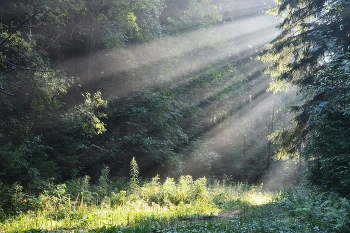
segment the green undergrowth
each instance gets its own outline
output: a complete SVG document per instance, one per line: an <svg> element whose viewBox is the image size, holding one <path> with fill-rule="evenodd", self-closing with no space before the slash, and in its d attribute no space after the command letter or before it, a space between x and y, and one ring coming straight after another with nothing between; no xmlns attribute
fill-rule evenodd
<svg viewBox="0 0 350 233"><path fill-rule="evenodd" d="M191 176L182 176L178 179L168 178L163 181L157 176L148 181L143 181L141 185L136 174L132 174L130 180L124 183L124 189L116 188L116 184L108 180L108 171L103 171L98 185L90 185L88 176L66 184L52 185L37 196L32 196L23 192L22 187L16 183L11 198L12 214L3 212L0 227L0 232L115 232L122 231L141 232L180 227L218 218L219 215L226 211L242 211L249 206L265 204L273 200L274 195L263 191L262 187L252 186L241 183L233 183L227 179L223 181L215 180L209 180L205 177L194 180Z"/></svg>
<svg viewBox="0 0 350 233"><path fill-rule="evenodd" d="M66 184L53 185L38 195L25 194L20 185L16 183L11 196L11 211L1 210L0 232L94 232L98 233L131 232L297 232L349 232L350 226L349 214L350 210L350 201L333 193L323 193L313 188L302 187L286 188L280 191L272 193L264 190L263 186L256 186L233 182L228 179L220 180L201 178L195 180L190 176L183 176L178 179L168 178L161 182L159 175L150 180L140 182L136 174L132 174L132 180L124 182L124 186L108 180L108 170L104 170L97 185L90 185L87 177L75 180Z"/></svg>

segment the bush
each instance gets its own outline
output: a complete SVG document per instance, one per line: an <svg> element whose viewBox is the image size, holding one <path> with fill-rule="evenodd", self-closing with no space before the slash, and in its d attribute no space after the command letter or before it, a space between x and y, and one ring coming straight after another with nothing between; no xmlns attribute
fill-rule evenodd
<svg viewBox="0 0 350 233"><path fill-rule="evenodd" d="M283 191L280 206L284 209L284 213L288 213L288 216L296 220L301 224L309 226L309 229L319 229L319 232L328 232L328 230L332 228L332 232L347 232L350 227L350 200L341 197L337 194L332 192L320 192L315 189L311 190L303 187L298 189L287 189Z"/></svg>

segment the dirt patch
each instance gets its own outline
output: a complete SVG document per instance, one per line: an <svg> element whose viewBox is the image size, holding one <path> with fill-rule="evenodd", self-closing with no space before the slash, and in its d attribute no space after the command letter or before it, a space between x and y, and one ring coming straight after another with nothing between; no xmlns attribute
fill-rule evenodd
<svg viewBox="0 0 350 233"><path fill-rule="evenodd" d="M218 214L217 218L232 218L237 217L240 213L240 211L238 210L234 210L236 211L225 212Z"/></svg>

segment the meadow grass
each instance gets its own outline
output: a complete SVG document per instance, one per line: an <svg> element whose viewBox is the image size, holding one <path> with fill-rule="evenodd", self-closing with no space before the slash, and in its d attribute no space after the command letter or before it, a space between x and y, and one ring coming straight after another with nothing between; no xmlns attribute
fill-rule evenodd
<svg viewBox="0 0 350 233"><path fill-rule="evenodd" d="M349 232L350 222L349 218L350 208L350 202L346 199L331 193L322 193L317 190L304 187L286 188L281 191L273 193L265 191L263 187L225 181L213 180L208 181L205 177L193 180L191 176L183 176L176 180L168 178L162 182L158 176L139 185L131 184L123 190L113 189L112 184L105 186L103 191L100 186L96 189L86 186L73 198L72 192L63 184L54 186L52 190L46 191L35 197L30 197L20 193L13 195L17 213L10 215L4 215L0 224L0 232L94 232L98 233L131 232L291 232ZM105 196L93 192L99 189Z"/></svg>
<svg viewBox="0 0 350 233"><path fill-rule="evenodd" d="M73 229L83 231L87 231L100 228L113 227L125 228L139 226L157 227L168 226L181 226L186 222L213 218L225 211L237 211L246 206L266 203L272 200L272 194L263 192L261 188L240 183L234 184L220 183L220 181L212 181L210 185L205 177L195 180L190 176L182 176L176 181L169 177L162 183L158 176L142 185L129 190L111 191L108 196L98 197L98 194L85 189L74 198L66 189L66 185L57 185L52 191L45 191L36 197L29 198L22 194L12 195L19 200L14 200L16 204L17 214L5 218L0 224L0 232L27 232L37 230L62 232Z"/></svg>

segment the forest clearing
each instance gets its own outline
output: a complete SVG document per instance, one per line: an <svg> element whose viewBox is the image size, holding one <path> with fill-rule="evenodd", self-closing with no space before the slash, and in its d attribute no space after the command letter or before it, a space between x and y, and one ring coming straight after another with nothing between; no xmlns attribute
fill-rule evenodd
<svg viewBox="0 0 350 233"><path fill-rule="evenodd" d="M350 232L350 0L51 0L0 0L0 232L203 232Z"/></svg>
<svg viewBox="0 0 350 233"><path fill-rule="evenodd" d="M347 232L350 226L349 218L350 208L350 201L333 193L322 193L318 190L306 186L289 187L273 192L264 190L263 185L257 186L234 182L228 178L222 181L212 179L200 178L194 181L191 176L183 176L177 181L169 177L162 183L159 176L155 177L139 186L139 181L134 177L124 184L124 190L118 190L115 185L121 185L109 181L103 172L97 185L90 186L88 179L78 181L72 186L63 185L52 186L52 190L46 190L38 196L27 197L19 189L12 197L17 214L12 217L1 216L0 232L32 233L37 232L90 232L103 233L134 232L250 232Z"/></svg>

